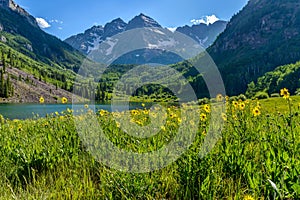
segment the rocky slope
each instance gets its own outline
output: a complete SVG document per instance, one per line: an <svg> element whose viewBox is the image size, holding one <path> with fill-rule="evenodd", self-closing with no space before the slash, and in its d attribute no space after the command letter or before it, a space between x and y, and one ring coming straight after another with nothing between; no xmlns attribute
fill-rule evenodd
<svg viewBox="0 0 300 200"><path fill-rule="evenodd" d="M83 102L84 100L83 98L76 96L76 99L73 99L74 95L70 92L67 91L60 88L57 88L53 85L40 80L36 78L31 74L25 72L19 69L12 67L10 67L5 70L7 71L6 76L9 74L11 78L10 79L12 84L14 88L14 96L7 98L0 98L0 103L39 103L39 99L42 95L45 99L45 103L60 103L62 97L66 97L70 103L72 99L76 102ZM17 79L11 77L18 77ZM0 64L0 70L2 67Z"/></svg>

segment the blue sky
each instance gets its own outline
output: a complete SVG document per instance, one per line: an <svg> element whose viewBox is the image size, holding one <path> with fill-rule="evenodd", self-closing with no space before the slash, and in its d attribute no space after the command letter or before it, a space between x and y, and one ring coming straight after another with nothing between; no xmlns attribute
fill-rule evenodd
<svg viewBox="0 0 300 200"><path fill-rule="evenodd" d="M236 13L245 6L248 0L109 0L105 1L97 0L53 0L49 1L39 0L15 0L16 3L20 5L36 18L40 18L41 23L45 23L43 19L47 22L45 26L49 28L44 28L44 30L62 39L81 32L95 25L104 25L114 19L120 17L126 22L127 22L135 16L141 13L143 13L153 18L160 23L163 27L167 27L171 28L186 25L192 25L191 20L197 20L207 16L215 15L222 20L228 20Z"/></svg>

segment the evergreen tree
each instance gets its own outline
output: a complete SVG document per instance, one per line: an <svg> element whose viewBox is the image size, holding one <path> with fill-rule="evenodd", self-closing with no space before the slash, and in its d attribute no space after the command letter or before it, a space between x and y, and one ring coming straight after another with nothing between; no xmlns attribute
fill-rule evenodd
<svg viewBox="0 0 300 200"><path fill-rule="evenodd" d="M5 74L6 70L6 62L4 53L2 50L2 57L1 61L2 59L3 71Z"/></svg>
<svg viewBox="0 0 300 200"><path fill-rule="evenodd" d="M10 77L8 74L6 81L4 88L5 88L4 97L7 98L10 96L11 88Z"/></svg>
<svg viewBox="0 0 300 200"><path fill-rule="evenodd" d="M0 72L1 73L0 76L0 96L3 97L4 95L4 74L2 69Z"/></svg>

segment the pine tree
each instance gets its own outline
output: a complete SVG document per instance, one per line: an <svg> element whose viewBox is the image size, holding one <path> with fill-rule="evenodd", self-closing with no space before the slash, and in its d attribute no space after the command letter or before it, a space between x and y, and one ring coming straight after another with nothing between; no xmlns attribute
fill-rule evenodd
<svg viewBox="0 0 300 200"><path fill-rule="evenodd" d="M4 53L2 50L2 55L1 62L2 60L3 70L5 74L6 68L6 62Z"/></svg>
<svg viewBox="0 0 300 200"><path fill-rule="evenodd" d="M4 95L4 74L2 69L0 72L1 73L0 76L0 96L3 97Z"/></svg>
<svg viewBox="0 0 300 200"><path fill-rule="evenodd" d="M5 88L4 97L7 98L10 96L11 86L10 80L10 76L8 74L6 81L4 88Z"/></svg>

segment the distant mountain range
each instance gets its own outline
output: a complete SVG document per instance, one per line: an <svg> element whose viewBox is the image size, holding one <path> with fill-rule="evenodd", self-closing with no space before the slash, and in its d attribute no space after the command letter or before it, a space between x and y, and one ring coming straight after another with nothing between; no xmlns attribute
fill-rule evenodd
<svg viewBox="0 0 300 200"><path fill-rule="evenodd" d="M85 54L89 54L93 50L97 49L102 42L108 38L123 32L138 28L155 28L164 29L161 25L153 19L143 14L139 14L127 23L122 20L123 19L118 18L108 23L104 26L94 26L83 33L69 37L65 41L76 49L80 51ZM227 22L219 20L213 24L205 25L207 24L202 24L190 26L179 27L175 30L186 35L190 37L195 40L205 48L206 48L213 43L218 35L226 28Z"/></svg>

